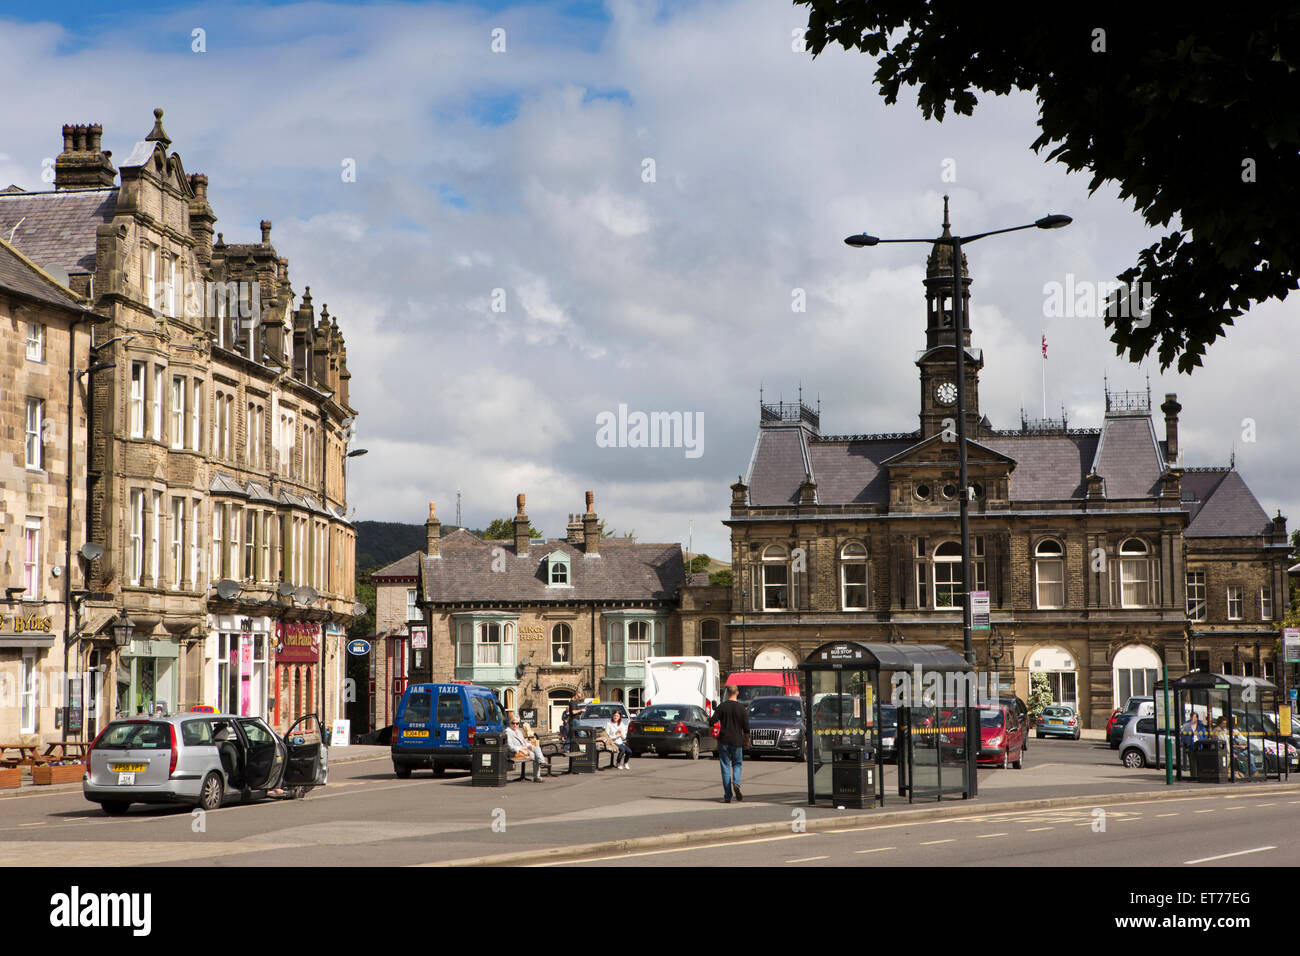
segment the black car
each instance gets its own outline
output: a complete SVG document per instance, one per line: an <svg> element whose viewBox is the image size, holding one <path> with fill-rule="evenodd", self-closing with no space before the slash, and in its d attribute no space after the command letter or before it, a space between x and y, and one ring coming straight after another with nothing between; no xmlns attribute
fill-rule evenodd
<svg viewBox="0 0 1300 956"><path fill-rule="evenodd" d="M744 749L744 756L757 758L767 755L790 756L800 763L806 759L803 710L802 700L798 697L786 696L765 696L752 699L749 703L748 712L750 731L749 746Z"/></svg>
<svg viewBox="0 0 1300 956"><path fill-rule="evenodd" d="M639 757L648 752L658 754L680 753L697 760L701 752L717 752L717 740L712 734L712 724L701 707L693 705L656 704L645 708L636 716L628 727L627 744L633 755Z"/></svg>

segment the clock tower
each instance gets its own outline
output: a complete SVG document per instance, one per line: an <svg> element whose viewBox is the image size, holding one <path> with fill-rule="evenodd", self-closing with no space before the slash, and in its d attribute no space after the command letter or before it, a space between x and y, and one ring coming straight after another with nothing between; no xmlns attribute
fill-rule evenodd
<svg viewBox="0 0 1300 956"><path fill-rule="evenodd" d="M949 428L956 434L957 381L955 327L953 310L952 247L936 242L928 258L925 281L927 305L926 347L916 360L920 373L921 396L920 413L921 438L926 439ZM960 291L965 322L963 344L966 349L966 428L968 438L975 438L979 432L978 376L984 362L979 351L971 349L969 290L971 283L966 257L963 253L960 265ZM947 196L945 196L942 238L951 238Z"/></svg>

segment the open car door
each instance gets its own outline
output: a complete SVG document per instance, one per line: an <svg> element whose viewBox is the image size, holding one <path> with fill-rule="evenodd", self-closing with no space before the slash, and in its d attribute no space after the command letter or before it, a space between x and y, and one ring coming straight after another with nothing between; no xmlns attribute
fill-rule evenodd
<svg viewBox="0 0 1300 956"><path fill-rule="evenodd" d="M291 726L285 738L288 755L283 780L284 786L307 787L322 785L326 782L327 753L320 721L317 715L309 714L302 717Z"/></svg>
<svg viewBox="0 0 1300 956"><path fill-rule="evenodd" d="M241 718L238 723L247 740L247 770L244 783L247 789L257 791L271 790L280 786L280 776L284 768L284 760L274 733L258 718Z"/></svg>

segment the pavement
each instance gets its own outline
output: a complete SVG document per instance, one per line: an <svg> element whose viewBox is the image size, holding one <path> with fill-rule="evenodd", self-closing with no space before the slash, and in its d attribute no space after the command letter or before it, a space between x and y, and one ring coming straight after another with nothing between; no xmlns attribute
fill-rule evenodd
<svg viewBox="0 0 1300 956"><path fill-rule="evenodd" d="M560 861L783 835L811 835L850 828L919 825L1005 812L1061 811L1244 793L1263 802L1275 789L1300 798L1300 783L1219 786L1184 783L1165 788L1163 772L1124 768L1104 742L1034 740L1024 770L982 769L977 799L911 804L897 797L893 767L886 767L887 806L866 811L806 806L806 765L771 759L745 761L743 803L723 804L717 763L712 759L640 758L626 771L605 769L594 775L562 775L541 783L513 782L506 788L473 787L466 772L435 779L428 771L400 781L393 776L387 748L351 747L332 751L330 783L301 801L271 800L249 806L233 805L202 816L187 808L135 807L123 818L108 818L73 788L31 788L0 800L0 865L412 865L511 865Z"/></svg>

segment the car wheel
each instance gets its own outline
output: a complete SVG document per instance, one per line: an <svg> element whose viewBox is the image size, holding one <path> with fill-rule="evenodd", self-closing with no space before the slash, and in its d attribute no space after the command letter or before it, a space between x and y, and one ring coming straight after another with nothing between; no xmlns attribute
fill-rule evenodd
<svg viewBox="0 0 1300 956"><path fill-rule="evenodd" d="M795 756L795 761L801 763L806 762L807 757L806 748L802 746Z"/></svg>
<svg viewBox="0 0 1300 956"><path fill-rule="evenodd" d="M1018 755L1018 757L1012 764L1013 768L1019 770L1023 768L1025 757L1025 748L1022 746L1021 750Z"/></svg>
<svg viewBox="0 0 1300 956"><path fill-rule="evenodd" d="M694 760L698 760L700 753L699 741L698 737L692 737L691 747L688 753L689 759Z"/></svg>
<svg viewBox="0 0 1300 956"><path fill-rule="evenodd" d="M1138 749L1134 748L1130 748L1123 753L1122 760L1123 765L1127 767L1137 769L1144 768L1147 762L1144 754Z"/></svg>
<svg viewBox="0 0 1300 956"><path fill-rule="evenodd" d="M110 800L101 802L101 807L105 814L111 816L118 816L126 814L131 803L124 801Z"/></svg>
<svg viewBox="0 0 1300 956"><path fill-rule="evenodd" d="M1007 769L1009 765L1009 748L1005 748L1003 752L1001 763L1000 765L1001 769Z"/></svg>
<svg viewBox="0 0 1300 956"><path fill-rule="evenodd" d="M1081 739L1081 731L1078 729L1076 729L1073 738L1076 742Z"/></svg>
<svg viewBox="0 0 1300 956"><path fill-rule="evenodd" d="M432 772L435 777L444 777L447 769L445 764L438 762L434 762L432 766Z"/></svg>
<svg viewBox="0 0 1300 956"><path fill-rule="evenodd" d="M223 801L224 787L220 773L212 772L204 778L201 788L198 806L205 811L212 811L220 808Z"/></svg>
<svg viewBox="0 0 1300 956"><path fill-rule="evenodd" d="M402 779L407 779L411 777L412 769L409 765L398 765L394 764L394 772L397 778Z"/></svg>

